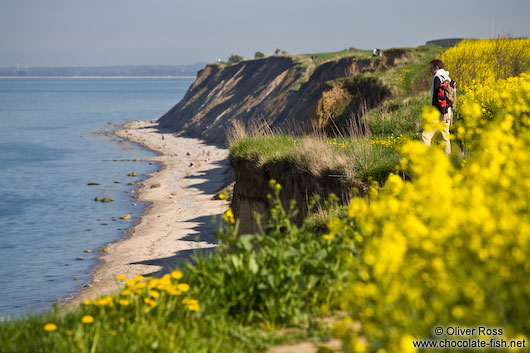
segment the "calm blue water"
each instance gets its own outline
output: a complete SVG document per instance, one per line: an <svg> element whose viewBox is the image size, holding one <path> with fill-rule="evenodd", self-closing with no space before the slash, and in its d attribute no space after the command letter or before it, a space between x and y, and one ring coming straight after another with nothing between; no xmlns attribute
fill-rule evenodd
<svg viewBox="0 0 530 353"><path fill-rule="evenodd" d="M156 119L181 99L192 82L192 78L128 79L0 79L0 316L16 316L49 308L60 298L73 295L87 282L97 263L98 249L107 243L120 239L143 211L143 205L134 206L133 186L126 184L142 179L142 175L155 171L158 167L147 162L113 161L154 156L151 152L113 137L93 135L96 130L110 129L109 122L119 124L134 120ZM116 202L104 203L93 201L96 196L113 198ZM118 220L128 212L134 217L129 221ZM133 179L126 175L133 170L141 176ZM88 182L97 182L99 186L88 186ZM86 248L94 251L86 254Z"/></svg>

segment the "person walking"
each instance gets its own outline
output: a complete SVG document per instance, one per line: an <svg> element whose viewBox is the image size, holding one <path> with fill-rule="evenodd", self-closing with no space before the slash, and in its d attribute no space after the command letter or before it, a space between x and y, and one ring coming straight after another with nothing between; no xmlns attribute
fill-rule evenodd
<svg viewBox="0 0 530 353"><path fill-rule="evenodd" d="M441 132L442 137L444 141L444 151L449 157L451 154L450 134L449 129L452 122L453 113L452 108L448 102L447 97L447 91L444 87L444 81L446 86L450 84L451 80L448 71L444 70L444 66L442 61L438 59L430 61L430 69L432 74L434 75L431 87L431 99L432 105L438 109L440 113L440 117L439 121L434 121L430 123L435 127L430 127L422 132L422 140L425 145L430 146L432 139L438 130L436 127L440 120L443 125Z"/></svg>

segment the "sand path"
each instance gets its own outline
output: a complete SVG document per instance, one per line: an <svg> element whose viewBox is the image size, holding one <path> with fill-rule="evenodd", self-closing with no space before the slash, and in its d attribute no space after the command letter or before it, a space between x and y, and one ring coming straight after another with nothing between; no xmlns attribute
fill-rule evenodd
<svg viewBox="0 0 530 353"><path fill-rule="evenodd" d="M68 306L76 304L84 300L112 292L118 288L116 276L122 274L129 278L139 275L160 274L174 269L179 262L189 259L191 254L197 250L210 251L217 245L212 233L213 228L212 215L222 214L228 207L224 201L214 199L215 193L225 186L231 172L228 159L228 150L206 144L201 140L174 136L171 132L159 130L156 121L141 121L127 124L117 135L128 140L143 145L160 155L149 159L160 163L162 168L143 181L138 191L138 200L150 203L145 213L130 231L128 236L118 242L112 243L102 249L101 261L92 277L91 283L70 301Z"/></svg>

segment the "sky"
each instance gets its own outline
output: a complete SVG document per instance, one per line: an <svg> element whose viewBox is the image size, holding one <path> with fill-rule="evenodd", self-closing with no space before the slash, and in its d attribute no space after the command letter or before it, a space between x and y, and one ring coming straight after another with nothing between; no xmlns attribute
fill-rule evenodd
<svg viewBox="0 0 530 353"><path fill-rule="evenodd" d="M429 40L454 37L479 38L502 35L517 37L530 37L530 0L445 0L441 1L401 0L152 0L0 0L0 67L29 66L97 66L122 65L179 65L225 60L233 53L251 59L258 50L270 56L277 48L293 53L311 53L340 50L352 47L362 49L420 46Z"/></svg>

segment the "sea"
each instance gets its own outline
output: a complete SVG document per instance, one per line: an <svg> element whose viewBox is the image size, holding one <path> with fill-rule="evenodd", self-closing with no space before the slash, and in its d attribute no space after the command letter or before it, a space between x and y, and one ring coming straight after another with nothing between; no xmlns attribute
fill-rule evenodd
<svg viewBox="0 0 530 353"><path fill-rule="evenodd" d="M0 78L0 320L51 310L55 304L74 295L87 284L98 262L99 251L104 245L122 238L142 214L146 206L135 199L135 190L138 182L160 168L157 164L140 160L154 156L154 152L120 139L112 134L115 129L128 121L157 119L181 99L195 78L191 77L162 78ZM107 203L95 201L96 197L114 199ZM130 220L119 219L128 213L132 216ZM130 172L139 173L138 177L127 176Z"/></svg>

